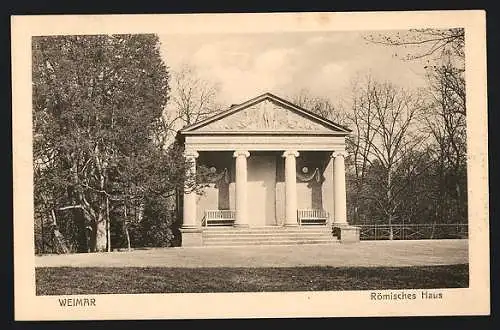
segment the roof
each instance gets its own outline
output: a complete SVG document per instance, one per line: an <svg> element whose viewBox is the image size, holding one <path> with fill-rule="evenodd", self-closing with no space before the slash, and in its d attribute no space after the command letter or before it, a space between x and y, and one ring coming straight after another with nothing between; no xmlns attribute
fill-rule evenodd
<svg viewBox="0 0 500 330"><path fill-rule="evenodd" d="M311 111L307 110L271 93L265 93L239 104L233 105L228 109L196 123L183 127L178 133L182 135L188 135L210 124L237 113L249 108L263 101L270 101L301 116L325 127L335 133L347 135L351 130L330 120L318 115ZM239 133L245 133L244 131Z"/></svg>

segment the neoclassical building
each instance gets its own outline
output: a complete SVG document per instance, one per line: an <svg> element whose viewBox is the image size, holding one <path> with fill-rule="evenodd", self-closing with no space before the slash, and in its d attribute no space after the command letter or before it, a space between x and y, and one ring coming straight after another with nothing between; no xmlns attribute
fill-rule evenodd
<svg viewBox="0 0 500 330"><path fill-rule="evenodd" d="M215 174L210 182L205 182L202 194L185 189L181 202L182 212L182 246L261 244L296 244L359 241L359 228L349 225L346 214L345 153L345 139L350 130L291 103L270 93L266 93L234 106L205 120L183 128L178 133L178 140L184 147L190 178L201 165Z"/></svg>

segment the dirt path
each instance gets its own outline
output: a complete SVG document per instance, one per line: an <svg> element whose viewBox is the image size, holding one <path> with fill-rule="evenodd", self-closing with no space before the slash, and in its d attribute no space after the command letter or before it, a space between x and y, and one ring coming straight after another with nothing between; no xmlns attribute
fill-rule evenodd
<svg viewBox="0 0 500 330"><path fill-rule="evenodd" d="M468 263L468 240L422 240L418 241L363 241L357 244L275 246L215 247L193 248L168 248L105 253L37 256L35 260L36 267L59 267L63 266L78 267L280 267L313 266L405 266L459 264Z"/></svg>

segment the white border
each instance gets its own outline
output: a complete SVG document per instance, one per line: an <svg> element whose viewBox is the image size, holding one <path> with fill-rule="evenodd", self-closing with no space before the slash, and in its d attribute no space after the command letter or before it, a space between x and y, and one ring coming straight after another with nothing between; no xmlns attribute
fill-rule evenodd
<svg viewBox="0 0 500 330"><path fill-rule="evenodd" d="M486 315L490 313L489 273L488 178L486 67L485 11L421 11L410 12L308 13L149 15L103 15L11 16L12 38L13 112L14 232L15 320L124 319L290 317L450 315ZM33 229L33 196L31 98L31 35L123 33L196 33L242 33L298 31L389 30L426 27L440 28L453 27L464 27L466 32L466 51L468 162L470 286L466 289L452 289L442 290L445 294L442 300L409 300L396 303L392 301L378 302L370 301L368 291L330 292L258 293L176 294L108 295L93 295L97 300L97 307L71 309L59 307L56 296L35 296Z"/></svg>

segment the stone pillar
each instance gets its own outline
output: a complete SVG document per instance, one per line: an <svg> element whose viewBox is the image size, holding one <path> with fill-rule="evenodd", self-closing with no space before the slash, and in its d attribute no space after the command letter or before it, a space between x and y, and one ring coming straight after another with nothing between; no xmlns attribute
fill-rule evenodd
<svg viewBox="0 0 500 330"><path fill-rule="evenodd" d="M196 214L197 208L195 188L196 182L196 158L200 155L195 151L186 151L184 154L186 164L183 201L183 223L181 228L182 246L202 246L202 241L201 228L197 223Z"/></svg>
<svg viewBox="0 0 500 330"><path fill-rule="evenodd" d="M334 233L342 243L353 242L359 242L360 228L348 225L347 216L346 194L345 173L345 158L348 154L343 151L335 152L331 155L334 160L334 218L333 229Z"/></svg>
<svg viewBox="0 0 500 330"><path fill-rule="evenodd" d="M334 159L334 220L334 224L345 225L347 224L346 194L345 175L345 164L344 159L347 153L343 152L334 152L332 156Z"/></svg>
<svg viewBox="0 0 500 330"><path fill-rule="evenodd" d="M240 227L249 227L248 221L247 196L247 159L250 155L249 151L241 150L236 150L233 155L236 163L235 180L235 226Z"/></svg>
<svg viewBox="0 0 500 330"><path fill-rule="evenodd" d="M296 170L296 158L300 154L296 151L285 151L282 156L285 158L285 205L286 209L285 216L285 226L298 226L297 217L297 205Z"/></svg>
<svg viewBox="0 0 500 330"><path fill-rule="evenodd" d="M184 188L183 203L183 228L194 228L198 227L196 223L196 194L194 190L196 182L195 183L196 167L196 158L200 155L195 151L190 151L184 153L186 163L185 176Z"/></svg>

